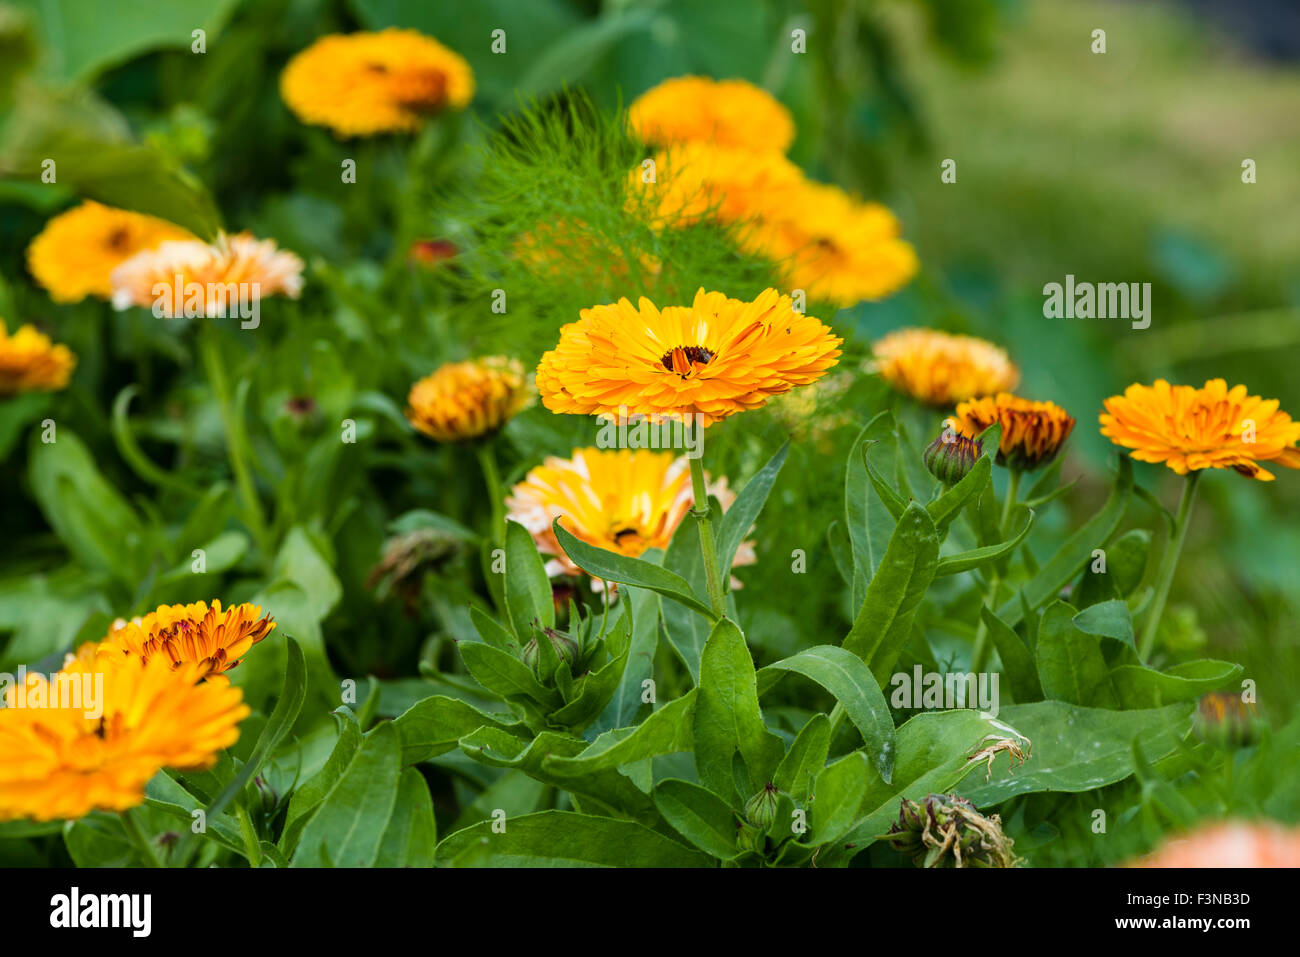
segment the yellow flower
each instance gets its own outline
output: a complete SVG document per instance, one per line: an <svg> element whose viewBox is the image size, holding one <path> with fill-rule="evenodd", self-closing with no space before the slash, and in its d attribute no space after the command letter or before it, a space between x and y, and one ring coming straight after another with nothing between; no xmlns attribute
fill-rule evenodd
<svg viewBox="0 0 1300 957"><path fill-rule="evenodd" d="M161 658L175 667L195 664L202 676L219 675L237 666L252 646L261 641L276 627L271 616L263 617L261 607L246 603L223 609L219 600L214 600L211 606L202 601L189 604L163 605L140 618L113 628L102 642L92 646L98 664L117 664L127 660Z"/></svg>
<svg viewBox="0 0 1300 957"><path fill-rule="evenodd" d="M111 274L118 265L139 252L155 248L166 240L189 240L195 238L190 232L176 225L154 217L87 201L52 218L27 249L28 269L55 302L79 302L88 295L108 299L112 292Z"/></svg>
<svg viewBox="0 0 1300 957"><path fill-rule="evenodd" d="M506 500L509 518L524 526L531 533L541 554L550 558L546 567L549 576L584 574L561 549L553 533L552 522L560 517L564 528L588 544L636 558L649 548L665 549L677 527L694 504L688 461L671 453L642 450L576 449L570 459L551 457L528 473ZM723 477L706 486L725 511L736 500ZM736 564L748 564L754 561L752 545L745 544L738 553Z"/></svg>
<svg viewBox="0 0 1300 957"><path fill-rule="evenodd" d="M784 264L789 287L805 290L809 298L844 308L865 300L878 300L898 290L915 275L920 265L914 248L900 238L901 226L892 212L882 204L858 202L838 187L806 180L767 203L763 217L752 230L741 231L742 246Z"/></svg>
<svg viewBox="0 0 1300 957"><path fill-rule="evenodd" d="M1259 463L1268 462L1294 469L1300 468L1300 423L1279 409L1279 401L1248 395L1244 384L1228 389L1224 379L1208 380L1202 389L1182 385L1174 386L1160 378L1151 386L1131 384L1122 395L1105 399L1105 412L1100 415L1101 433L1118 445L1132 450L1131 457L1142 462L1164 463L1179 475L1208 468L1231 468L1250 478L1271 482L1276 477Z"/></svg>
<svg viewBox="0 0 1300 957"><path fill-rule="evenodd" d="M415 383L409 393L406 416L415 428L439 442L457 442L478 437L500 428L511 418L530 404L532 393L520 361L502 356L492 356L443 365L430 375Z"/></svg>
<svg viewBox="0 0 1300 957"><path fill-rule="evenodd" d="M894 388L930 405L949 406L970 398L1013 389L1019 381L1019 370L1010 360L1005 351L982 339L919 328L907 328L890 333L876 342L873 348L875 359L872 367Z"/></svg>
<svg viewBox="0 0 1300 957"><path fill-rule="evenodd" d="M1029 471L1054 460L1073 429L1076 420L1054 403L1032 401L1003 392L994 397L987 397L962 402L957 406L955 417L947 420L960 434L972 439L996 422L1001 424L1002 434L997 457L997 463L1016 470Z"/></svg>
<svg viewBox="0 0 1300 957"><path fill-rule="evenodd" d="M653 155L653 182L648 182L651 171L640 166L629 173L629 207L642 215L656 229L687 226L706 221L728 225L756 220L770 208L780 208L780 199L802 184L803 178L799 168L778 153L754 153L741 149L715 147L705 143L689 142Z"/></svg>
<svg viewBox="0 0 1300 957"><path fill-rule="evenodd" d="M220 751L237 742L240 721L249 714L240 689L225 682L205 682L197 665L174 668L164 658L156 658L91 673L76 659L52 682L30 675L20 708L11 692L8 707L0 709L0 820L22 819L47 820L79 818L95 810L121 811L144 802L144 786L163 766L187 771L211 767ZM56 693L65 680L85 676L90 685L102 674L101 706L90 711L86 695L70 702Z"/></svg>
<svg viewBox="0 0 1300 957"><path fill-rule="evenodd" d="M50 391L65 388L77 359L65 345L54 345L49 338L30 325L21 326L13 335L9 334L4 323L0 318L0 398L32 391Z"/></svg>
<svg viewBox="0 0 1300 957"><path fill-rule="evenodd" d="M706 426L741 411L760 407L771 397L818 380L837 360L842 342L819 319L794 311L790 298L770 288L748 303L699 289L692 305L658 308L644 297L635 308L627 299L582 310L579 321L562 326L558 347L543 356L537 371L537 385L545 406L556 413L646 416L652 421L684 421L690 415Z"/></svg>
<svg viewBox="0 0 1300 957"><path fill-rule="evenodd" d="M472 70L463 58L434 39L413 30L392 28L381 31L324 36L292 58L280 78L281 95L289 108L304 123L328 127L341 137L373 135L386 132L418 130L428 116L448 108L459 109L469 104L475 90Z"/></svg>
<svg viewBox="0 0 1300 957"><path fill-rule="evenodd" d="M181 316L229 317L239 315L239 305L277 294L297 299L302 289L303 260L291 252L277 250L274 240L258 240L246 232L231 236L221 233L212 245L199 241L164 242L157 249L140 252L112 271L112 303L119 310L135 306L158 309L159 314L168 318Z"/></svg>
<svg viewBox="0 0 1300 957"><path fill-rule="evenodd" d="M666 146L689 142L704 142L723 147L736 147L755 152L772 151L784 154L794 139L795 127L789 110L767 92L744 80L717 81L707 77L685 76L666 80L638 97L629 108L629 126L644 143L656 146Z"/></svg>

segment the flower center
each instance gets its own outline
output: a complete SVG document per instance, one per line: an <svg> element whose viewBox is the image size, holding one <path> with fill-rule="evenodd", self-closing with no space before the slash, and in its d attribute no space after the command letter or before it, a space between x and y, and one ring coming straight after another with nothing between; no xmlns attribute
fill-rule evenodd
<svg viewBox="0 0 1300 957"><path fill-rule="evenodd" d="M684 378L688 374L693 370L695 364L706 365L715 357L716 354L701 346L680 346L666 352L661 358L661 363L665 369L671 372L676 372Z"/></svg>

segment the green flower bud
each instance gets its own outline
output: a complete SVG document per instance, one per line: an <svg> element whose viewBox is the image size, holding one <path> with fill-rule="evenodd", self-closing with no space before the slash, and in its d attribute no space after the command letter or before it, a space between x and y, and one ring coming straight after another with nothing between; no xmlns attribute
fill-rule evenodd
<svg viewBox="0 0 1300 957"><path fill-rule="evenodd" d="M882 838L888 839L893 848L911 857L917 867L1014 867L1019 862L1012 849L1013 841L1003 834L999 815L984 817L971 802L958 796L930 794L922 803L902 798L898 820Z"/></svg>
<svg viewBox="0 0 1300 957"><path fill-rule="evenodd" d="M769 782L745 804L744 811L747 821L761 831L766 832L771 826L776 817L780 798L780 792L773 783Z"/></svg>
<svg viewBox="0 0 1300 957"><path fill-rule="evenodd" d="M580 656L580 647L568 634L549 627L544 627L540 630L550 642L560 660L567 662L572 669L579 660ZM539 667L540 653L536 633L524 647L522 657L525 664L536 671Z"/></svg>
<svg viewBox="0 0 1300 957"><path fill-rule="evenodd" d="M927 469L946 486L954 485L967 475L983 452L981 443L958 432L949 426L945 426L943 433L927 447L923 454L923 460Z"/></svg>

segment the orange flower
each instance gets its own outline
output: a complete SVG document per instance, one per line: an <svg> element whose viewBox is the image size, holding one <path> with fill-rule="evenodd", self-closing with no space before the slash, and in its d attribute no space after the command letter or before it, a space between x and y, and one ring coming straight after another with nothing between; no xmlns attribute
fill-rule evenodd
<svg viewBox="0 0 1300 957"><path fill-rule="evenodd" d="M794 139L795 127L789 110L767 92L746 81L737 79L720 81L698 76L683 76L666 80L639 96L629 107L628 120L633 132L645 143L662 146L691 142L701 142L724 147L736 147L755 152L770 151L784 153Z"/></svg>
<svg viewBox="0 0 1300 957"><path fill-rule="evenodd" d="M187 605L163 605L139 619L116 626L100 644L91 646L97 663L112 665L131 659L149 660L160 657L175 668L185 665L196 665L201 676L219 675L237 666L252 646L261 641L276 627L270 616L263 617L261 607L246 603L223 609L219 600L214 600L210 608L203 600Z"/></svg>
<svg viewBox="0 0 1300 957"><path fill-rule="evenodd" d="M1004 392L996 396L967 401L957 405L955 417L946 421L967 438L974 438L997 421L1003 427L997 458L998 464L1017 470L1030 471L1053 460L1074 428L1075 419L1054 403L1030 401Z"/></svg>
<svg viewBox="0 0 1300 957"><path fill-rule="evenodd" d="M408 397L407 418L416 429L440 442L460 442L494 432L531 403L533 397L521 362L504 356L491 356L443 365L413 385Z"/></svg>
<svg viewBox="0 0 1300 957"><path fill-rule="evenodd" d="M1266 822L1252 823L1228 822L1204 825L1188 834L1168 838L1151 854L1130 863L1132 867L1159 868L1300 868L1300 830Z"/></svg>
<svg viewBox="0 0 1300 957"><path fill-rule="evenodd" d="M1161 378L1151 386L1133 384L1121 395L1104 400L1105 412L1100 415L1101 432L1114 443L1130 450L1134 460L1165 464L1179 475L1208 468L1230 468L1250 478L1269 482L1276 477L1260 463L1272 463L1295 469L1300 467L1300 423L1279 409L1279 401L1248 395L1244 384L1228 389L1224 379L1209 380L1199 389L1189 386L1172 386Z"/></svg>
<svg viewBox="0 0 1300 957"><path fill-rule="evenodd" d="M1014 388L1020 379L1019 370L1002 349L982 339L920 328L906 328L886 335L874 344L874 369L894 388L930 405L947 406L978 396L989 395Z"/></svg>
<svg viewBox="0 0 1300 957"><path fill-rule="evenodd" d="M66 387L77 359L66 346L53 344L49 338L30 325L21 326L11 337L4 323L0 318L0 399L25 392L58 390Z"/></svg>
<svg viewBox="0 0 1300 957"><path fill-rule="evenodd" d="M770 288L748 303L699 289L691 306L670 306L660 309L644 297L635 308L627 299L582 310L580 321L562 326L558 347L543 356L535 378L545 406L558 413L647 416L652 422L697 420L706 426L741 411L760 407L771 397L817 381L837 360L842 342L821 320L795 311L790 298Z"/></svg>

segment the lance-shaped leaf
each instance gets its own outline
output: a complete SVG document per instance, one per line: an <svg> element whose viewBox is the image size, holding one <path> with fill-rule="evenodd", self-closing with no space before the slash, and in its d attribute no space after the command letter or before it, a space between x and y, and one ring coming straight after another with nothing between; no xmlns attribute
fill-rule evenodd
<svg viewBox="0 0 1300 957"><path fill-rule="evenodd" d="M822 644L763 668L758 674L760 695L777 683L781 672L798 673L818 683L835 697L863 737L868 752L878 772L887 783L891 779L894 756L894 725L885 697L871 671L861 659L846 649Z"/></svg>
<svg viewBox="0 0 1300 957"><path fill-rule="evenodd" d="M724 619L716 625L704 648L694 711L695 762L700 782L732 806L740 807L737 777L745 798L769 781L785 751L781 738L766 730L759 705L755 668L743 635L733 622ZM738 775L736 768L738 755L745 774Z"/></svg>
<svg viewBox="0 0 1300 957"><path fill-rule="evenodd" d="M933 521L924 507L913 501L897 524L881 562L867 589L864 601L842 646L866 662L879 684L886 681L909 635L913 617L933 578L938 561L939 540Z"/></svg>
<svg viewBox="0 0 1300 957"><path fill-rule="evenodd" d="M439 866L546 867L700 867L712 865L712 860L707 855L634 822L565 811L545 811L506 820L503 833L494 832L493 821L485 821L450 835L438 845Z"/></svg>
<svg viewBox="0 0 1300 957"><path fill-rule="evenodd" d="M662 754L691 752L693 745L693 731L696 690L664 705L635 727L618 729L599 735L588 747L571 757L548 755L544 763L545 769L561 778L578 777L616 768Z"/></svg>
<svg viewBox="0 0 1300 957"><path fill-rule="evenodd" d="M540 555L530 534L523 526L513 521L506 521L506 571L504 585L504 595L514 633L521 643L526 643L532 635L533 622L552 628L555 622L555 610L551 586Z"/></svg>
<svg viewBox="0 0 1300 957"><path fill-rule="evenodd" d="M670 826L694 846L716 858L730 861L744 853L736 847L737 825L736 815L732 808L710 790L683 780L667 779L656 785L653 796L656 806Z"/></svg>
<svg viewBox="0 0 1300 957"><path fill-rule="evenodd" d="M1000 659L1013 696L1016 703L1026 703L1041 700L1043 696L1033 656L1019 635L986 607L981 607L981 617Z"/></svg>
<svg viewBox="0 0 1300 957"><path fill-rule="evenodd" d="M586 544L564 529L558 517L553 524L553 530L560 545L573 562L595 578L647 588L686 606L711 619L713 615L706 603L694 594L684 579L669 570L645 561L624 556Z"/></svg>
<svg viewBox="0 0 1300 957"><path fill-rule="evenodd" d="M1036 649L1037 667L1041 686L1046 697L1079 705L1116 708L1118 701L1100 645L1099 637L1080 630L1074 623L1074 608L1058 600L1046 610L1041 621Z"/></svg>
<svg viewBox="0 0 1300 957"><path fill-rule="evenodd" d="M484 688L509 700L526 697L550 709L560 708L562 702L558 693L544 686L539 682L531 669L520 660L483 642L459 642L457 647L469 672Z"/></svg>
<svg viewBox="0 0 1300 957"><path fill-rule="evenodd" d="M827 716L820 712L813 715L801 730L790 746L775 773L773 783L780 790L790 794L796 801L803 801L808 795L812 782L825 765L829 753L831 725Z"/></svg>
<svg viewBox="0 0 1300 957"><path fill-rule="evenodd" d="M522 727L510 716L492 716L460 699L436 695L418 701L393 721L400 743L401 761L404 766L415 764L454 749L459 739L481 727L490 727L508 731Z"/></svg>
<svg viewBox="0 0 1300 957"><path fill-rule="evenodd" d="M961 512L991 481L992 456L988 455L981 455L967 475L925 507L931 516L941 537L945 535L950 524Z"/></svg>
<svg viewBox="0 0 1300 957"><path fill-rule="evenodd" d="M877 414L864 428L849 451L845 485L846 526L850 540L853 569L852 601L856 607L861 605L868 584L881 560L896 524L885 504L871 491L862 448L872 442L871 453L892 473L897 457L897 439L894 433L895 424L892 412L887 410Z"/></svg>
<svg viewBox="0 0 1300 957"><path fill-rule="evenodd" d="M1125 708L1146 708L1177 702L1194 700L1207 693L1224 689L1238 682L1243 672L1242 666L1232 662L1210 659L1199 659L1174 666L1163 672L1138 665L1122 665L1111 670L1111 679Z"/></svg>
<svg viewBox="0 0 1300 957"><path fill-rule="evenodd" d="M1023 512L1025 516L1022 529L1010 539L995 545L984 546L941 558L935 571L935 577L941 577L971 570L995 561L1012 552L1027 536L1033 525L1034 513L1022 506L1017 506L1017 511Z"/></svg>
<svg viewBox="0 0 1300 957"><path fill-rule="evenodd" d="M736 553L744 538L759 516L786 458L789 446L788 439L776 453L750 480L740 492L729 509L723 514L719 539L719 565L724 576L731 567Z"/></svg>

